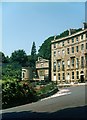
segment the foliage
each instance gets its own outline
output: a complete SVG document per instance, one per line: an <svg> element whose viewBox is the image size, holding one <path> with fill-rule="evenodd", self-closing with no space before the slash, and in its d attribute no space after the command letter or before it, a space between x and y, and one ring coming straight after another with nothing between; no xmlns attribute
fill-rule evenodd
<svg viewBox="0 0 87 120"><path fill-rule="evenodd" d="M50 92L50 91L55 89L56 88L57 88L56 84L52 83L54 82L50 82L45 85L41 85L39 90L37 90L37 95L39 95Z"/></svg>
<svg viewBox="0 0 87 120"><path fill-rule="evenodd" d="M30 65L34 70L36 65L36 63L35 65L37 58L36 51L36 47L35 42L33 42L31 52L31 56L29 56Z"/></svg>
<svg viewBox="0 0 87 120"><path fill-rule="evenodd" d="M4 63L8 63L9 61L9 57L7 56L6 58L3 52L0 52L0 62Z"/></svg>
<svg viewBox="0 0 87 120"><path fill-rule="evenodd" d="M28 65L33 68L34 67L35 69L35 61L36 61L30 54L28 57Z"/></svg>
<svg viewBox="0 0 87 120"><path fill-rule="evenodd" d="M75 33L82 31L82 28L79 28L78 30L77 28Z"/></svg>
<svg viewBox="0 0 87 120"><path fill-rule="evenodd" d="M67 30L65 31L59 35L56 36L56 39L61 39L59 38L65 37L69 35L69 31Z"/></svg>
<svg viewBox="0 0 87 120"><path fill-rule="evenodd" d="M2 78L2 65L0 65L0 81Z"/></svg>
<svg viewBox="0 0 87 120"><path fill-rule="evenodd" d="M12 79L10 80L14 79L12 80L16 79L20 80L21 78L21 66L17 63L10 63L8 64L2 64L2 80L5 80Z"/></svg>
<svg viewBox="0 0 87 120"><path fill-rule="evenodd" d="M16 51L15 51L12 53L10 58L12 63L16 63L15 62L19 64L23 67L26 66L28 59L28 58L24 50L18 50Z"/></svg>
<svg viewBox="0 0 87 120"><path fill-rule="evenodd" d="M57 85L52 82L46 83L48 84L42 85L43 84L39 85L39 87L38 91L36 88L37 86L38 88L38 86L37 84L35 88L33 85L31 85L33 84L26 81L22 81L20 82L16 80L8 80L6 81L2 81L2 108L6 108L15 106L23 104L32 102L37 101L37 100L47 96L48 96L49 93L49 96L51 91L57 92L58 90Z"/></svg>
<svg viewBox="0 0 87 120"><path fill-rule="evenodd" d="M31 56L35 56L36 54L36 47L35 42L33 42L31 52Z"/></svg>
<svg viewBox="0 0 87 120"><path fill-rule="evenodd" d="M5 108L14 106L22 104L31 102L36 100L36 93L32 87L30 87L28 83L23 83L23 84L17 81L12 81L14 80L10 81L6 81L2 82L2 107Z"/></svg>
<svg viewBox="0 0 87 120"><path fill-rule="evenodd" d="M38 55L41 56L41 57L46 59L50 59L51 55L51 42L54 38L54 36L53 36L51 37L50 37L43 42L45 43L43 43L38 51Z"/></svg>

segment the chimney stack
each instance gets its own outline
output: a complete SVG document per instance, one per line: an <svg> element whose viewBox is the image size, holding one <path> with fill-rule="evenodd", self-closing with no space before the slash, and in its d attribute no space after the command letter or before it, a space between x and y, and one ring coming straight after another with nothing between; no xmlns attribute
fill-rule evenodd
<svg viewBox="0 0 87 120"><path fill-rule="evenodd" d="M54 40L56 40L56 34L54 37Z"/></svg>
<svg viewBox="0 0 87 120"><path fill-rule="evenodd" d="M87 29L87 23L85 21L83 24L83 29Z"/></svg>
<svg viewBox="0 0 87 120"><path fill-rule="evenodd" d="M69 29L69 35L71 35L75 33L76 31L76 29Z"/></svg>

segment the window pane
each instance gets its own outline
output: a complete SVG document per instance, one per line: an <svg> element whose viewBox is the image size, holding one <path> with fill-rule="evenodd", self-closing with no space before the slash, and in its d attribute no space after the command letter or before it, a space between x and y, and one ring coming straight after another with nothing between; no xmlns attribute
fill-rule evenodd
<svg viewBox="0 0 87 120"><path fill-rule="evenodd" d="M78 42L78 37L76 37L76 42Z"/></svg>
<svg viewBox="0 0 87 120"><path fill-rule="evenodd" d="M87 42L86 44L86 50L87 48Z"/></svg>
<svg viewBox="0 0 87 120"><path fill-rule="evenodd" d="M54 51L54 56L56 56L56 51Z"/></svg>
<svg viewBox="0 0 87 120"><path fill-rule="evenodd" d="M83 35L81 35L81 39L83 39Z"/></svg>
<svg viewBox="0 0 87 120"><path fill-rule="evenodd" d="M62 70L64 70L64 61L62 61Z"/></svg>
<svg viewBox="0 0 87 120"><path fill-rule="evenodd" d="M68 67L70 67L70 60L68 60L67 63L68 63Z"/></svg>
<svg viewBox="0 0 87 120"><path fill-rule="evenodd" d="M64 46L64 40L62 43L62 46Z"/></svg>
<svg viewBox="0 0 87 120"><path fill-rule="evenodd" d="M60 55L60 51L58 51L58 55Z"/></svg>
<svg viewBox="0 0 87 120"><path fill-rule="evenodd" d="M81 44L81 50L84 50L84 44Z"/></svg>
<svg viewBox="0 0 87 120"><path fill-rule="evenodd" d="M79 68L79 60L80 59L76 58L76 68Z"/></svg>
<svg viewBox="0 0 87 120"><path fill-rule="evenodd" d="M60 69L60 61L58 61L58 72Z"/></svg>
<svg viewBox="0 0 87 120"><path fill-rule="evenodd" d="M67 48L67 54L71 53L69 52L69 48Z"/></svg>
<svg viewBox="0 0 87 120"><path fill-rule="evenodd" d="M77 45L76 48L76 52L80 51L79 50Z"/></svg>
<svg viewBox="0 0 87 120"><path fill-rule="evenodd" d="M72 47L72 53L74 53L74 47Z"/></svg>
<svg viewBox="0 0 87 120"><path fill-rule="evenodd" d="M77 78L78 80L79 78L79 71L76 72Z"/></svg>
<svg viewBox="0 0 87 120"><path fill-rule="evenodd" d="M87 37L87 32L86 34L86 39Z"/></svg>
<svg viewBox="0 0 87 120"><path fill-rule="evenodd" d="M56 48L56 44L54 44L54 48Z"/></svg>
<svg viewBox="0 0 87 120"><path fill-rule="evenodd" d="M68 45L69 44L69 40L67 40Z"/></svg>
<svg viewBox="0 0 87 120"><path fill-rule="evenodd" d="M55 73L56 70L56 63L55 61L53 67L54 65L53 69Z"/></svg>
<svg viewBox="0 0 87 120"><path fill-rule="evenodd" d="M58 73L58 80L60 80L60 73Z"/></svg>
<svg viewBox="0 0 87 120"><path fill-rule="evenodd" d="M72 38L72 43L74 43L74 38Z"/></svg>
<svg viewBox="0 0 87 120"><path fill-rule="evenodd" d="M87 65L87 54L85 57L86 63L86 67Z"/></svg>
<svg viewBox="0 0 87 120"><path fill-rule="evenodd" d="M63 55L65 52L63 49L62 51Z"/></svg>
<svg viewBox="0 0 87 120"><path fill-rule="evenodd" d="M84 65L84 57L81 57L81 66L83 69Z"/></svg>
<svg viewBox="0 0 87 120"><path fill-rule="evenodd" d="M64 81L65 78L65 74L63 72L62 77Z"/></svg>
<svg viewBox="0 0 87 120"><path fill-rule="evenodd" d="M74 72L72 72L72 79L74 79Z"/></svg>
<svg viewBox="0 0 87 120"><path fill-rule="evenodd" d="M72 58L72 67L74 67L74 58Z"/></svg>

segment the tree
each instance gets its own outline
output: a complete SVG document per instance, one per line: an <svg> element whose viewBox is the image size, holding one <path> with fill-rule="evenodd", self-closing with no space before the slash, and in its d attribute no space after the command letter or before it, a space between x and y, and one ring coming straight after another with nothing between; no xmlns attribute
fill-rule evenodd
<svg viewBox="0 0 87 120"><path fill-rule="evenodd" d="M9 61L9 57L7 56L6 58L3 52L0 52L0 62L3 63L8 63Z"/></svg>
<svg viewBox="0 0 87 120"><path fill-rule="evenodd" d="M11 80L15 80L14 79L20 80L21 78L21 65L20 65L17 63L10 63L2 65L2 80L9 80L7 79Z"/></svg>
<svg viewBox="0 0 87 120"><path fill-rule="evenodd" d="M54 38L54 36L52 36L50 37L44 41L45 42L41 45L39 50L38 51L38 56L40 56L46 59L49 59L50 61L51 57L51 42Z"/></svg>
<svg viewBox="0 0 87 120"><path fill-rule="evenodd" d="M16 50L18 51L14 51L11 55L10 59L12 60L10 61L14 63L15 62L19 64L23 67L26 66L28 59L28 58L24 50Z"/></svg>
<svg viewBox="0 0 87 120"><path fill-rule="evenodd" d="M31 52L31 56L29 57L31 66L33 68L35 68L35 63L37 58L36 51L36 47L35 42L33 42Z"/></svg>
<svg viewBox="0 0 87 120"><path fill-rule="evenodd" d="M31 52L31 56L36 56L36 47L35 42L33 42Z"/></svg>

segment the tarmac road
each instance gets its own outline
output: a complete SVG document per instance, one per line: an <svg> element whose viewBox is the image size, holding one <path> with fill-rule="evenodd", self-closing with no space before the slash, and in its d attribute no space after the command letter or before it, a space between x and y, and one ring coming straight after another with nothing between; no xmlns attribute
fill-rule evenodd
<svg viewBox="0 0 87 120"><path fill-rule="evenodd" d="M87 85L82 85L80 86L75 86L67 88L70 94L60 96L56 95L55 97L52 97L45 99L39 101L34 103L24 105L12 108L3 110L2 113L2 120L18 120L16 119L21 120L38 120L38 119L42 120L46 120L46 119L50 120L65 119L70 118L68 119L72 118L77 119L77 118L81 119L85 119L86 120L87 104L86 97L87 97L86 95Z"/></svg>

